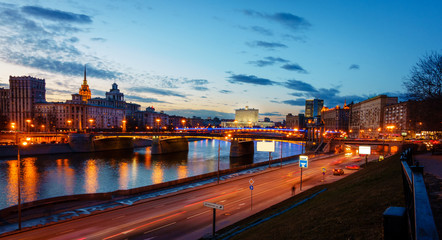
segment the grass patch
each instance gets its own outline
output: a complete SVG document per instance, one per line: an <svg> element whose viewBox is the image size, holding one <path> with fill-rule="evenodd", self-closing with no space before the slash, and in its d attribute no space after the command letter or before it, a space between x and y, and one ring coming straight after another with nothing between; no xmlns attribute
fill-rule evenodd
<svg viewBox="0 0 442 240"><path fill-rule="evenodd" d="M339 181L333 183L315 187L246 219L236 224L220 230L218 234L226 232L233 228L245 225L258 219L267 217L274 213L291 205L324 188L329 189L311 200L293 209L270 220L236 235L233 239L301 239L305 240L330 239L383 239L383 220L382 213L390 206L405 206L404 199L399 154L380 162L369 163L366 169L362 169L355 173Z"/></svg>

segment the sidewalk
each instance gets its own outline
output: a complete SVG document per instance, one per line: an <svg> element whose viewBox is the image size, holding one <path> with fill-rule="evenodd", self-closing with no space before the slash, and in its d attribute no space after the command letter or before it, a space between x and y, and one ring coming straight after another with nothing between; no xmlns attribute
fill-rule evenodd
<svg viewBox="0 0 442 240"><path fill-rule="evenodd" d="M442 155L433 155L430 153L424 153L422 154L418 154L414 156L419 163L419 165L424 167L424 179L426 184L430 202L431 207L433 212L433 216L440 236L442 236Z"/></svg>

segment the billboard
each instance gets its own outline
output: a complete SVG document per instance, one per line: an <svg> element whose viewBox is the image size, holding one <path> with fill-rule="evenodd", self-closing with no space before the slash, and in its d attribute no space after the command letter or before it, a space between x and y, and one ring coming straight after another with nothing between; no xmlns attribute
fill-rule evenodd
<svg viewBox="0 0 442 240"><path fill-rule="evenodd" d="M359 154L370 155L371 153L371 146L359 146Z"/></svg>
<svg viewBox="0 0 442 240"><path fill-rule="evenodd" d="M274 152L275 150L275 143L274 141L270 142L266 142L262 141L264 142L257 142L257 151L270 152Z"/></svg>

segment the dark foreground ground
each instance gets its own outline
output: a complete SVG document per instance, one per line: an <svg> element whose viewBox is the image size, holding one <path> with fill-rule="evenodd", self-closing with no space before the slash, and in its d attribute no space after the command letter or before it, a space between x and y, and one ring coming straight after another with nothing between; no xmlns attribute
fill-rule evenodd
<svg viewBox="0 0 442 240"><path fill-rule="evenodd" d="M397 154L381 162L372 162L364 169L337 182L316 187L300 194L227 228L218 231L217 235L221 237L234 228L239 229L284 209L322 189L328 189L314 198L268 221L253 227L233 237L232 239L316 239L383 239L383 213L389 206L405 206L403 191L400 160ZM426 174L427 188L429 189L433 213L440 233L442 219L441 180Z"/></svg>

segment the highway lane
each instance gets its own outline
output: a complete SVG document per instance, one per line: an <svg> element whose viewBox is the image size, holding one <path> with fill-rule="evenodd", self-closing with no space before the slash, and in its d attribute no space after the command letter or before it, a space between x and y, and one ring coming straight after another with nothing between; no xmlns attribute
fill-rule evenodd
<svg viewBox="0 0 442 240"><path fill-rule="evenodd" d="M203 202L206 201L224 205L224 210L216 210L216 229L222 228L286 199L291 196L291 187L296 183L296 193L300 192L299 182L300 178L300 170L297 164L291 164L281 167L277 166L262 172L223 181L218 185L214 184L172 194L124 207L32 230L9 236L8 239L196 239L212 232L212 209L203 206ZM303 190L307 189L322 183L322 167L327 168L325 182L330 183L355 171L343 169L347 173L343 176L332 176L331 168L344 166L355 162L364 163L364 159L357 157L345 157L340 155L331 158L312 161L309 162L309 168L303 170ZM252 177L254 181L252 195L253 204L251 208L251 193L249 181Z"/></svg>

